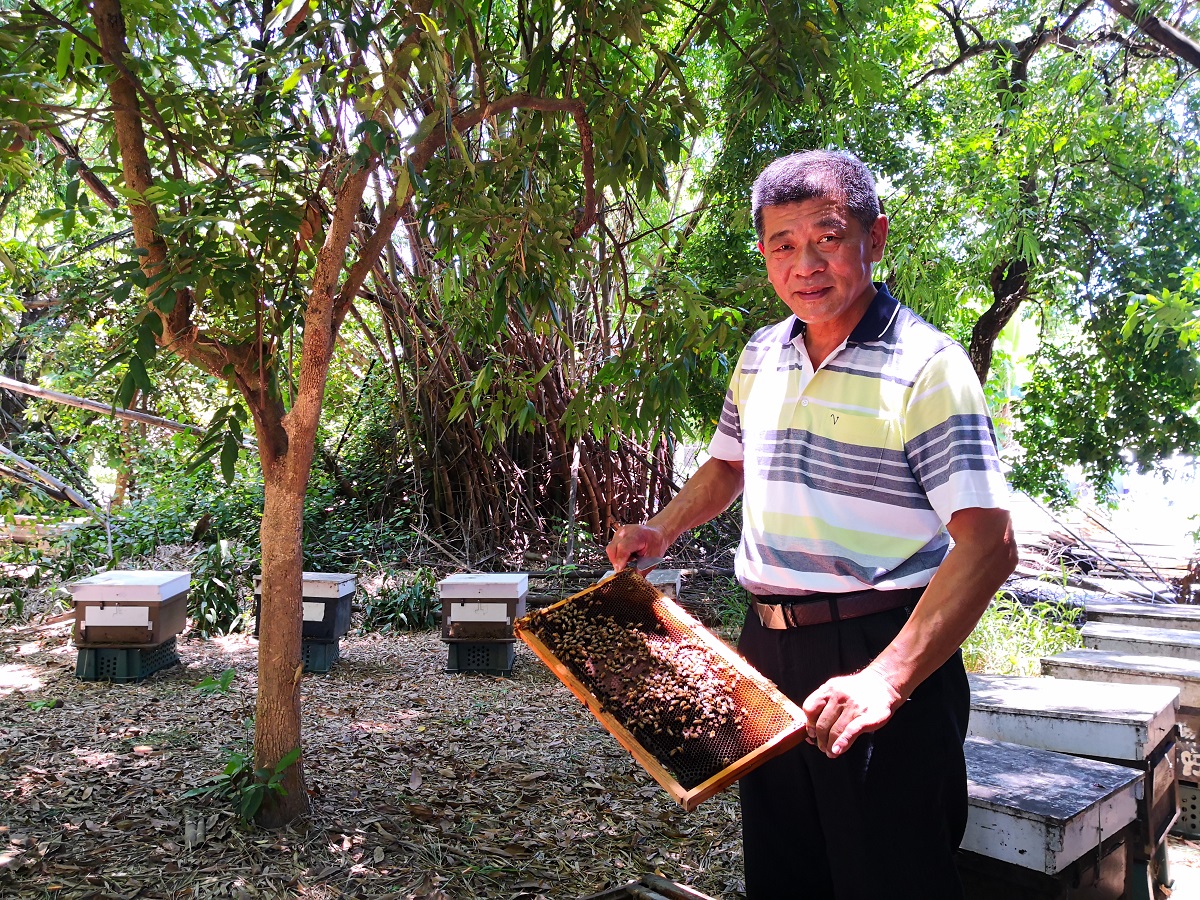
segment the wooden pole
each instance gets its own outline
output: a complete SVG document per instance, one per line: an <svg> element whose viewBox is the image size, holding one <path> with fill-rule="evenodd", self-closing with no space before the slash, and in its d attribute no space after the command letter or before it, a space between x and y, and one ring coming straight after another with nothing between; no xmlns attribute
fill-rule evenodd
<svg viewBox="0 0 1200 900"><path fill-rule="evenodd" d="M101 511L88 500L68 485L48 473L36 465L21 457L0 443L0 454L15 464L22 470L34 476L41 482L62 493L70 502L93 515L97 520L103 522L105 518Z"/></svg>
<svg viewBox="0 0 1200 900"><path fill-rule="evenodd" d="M66 405L91 411L125 420L134 421L178 432L188 432L201 436L206 433L199 426L188 425L140 411L120 408L107 404L35 386L0 375L0 388Z"/></svg>

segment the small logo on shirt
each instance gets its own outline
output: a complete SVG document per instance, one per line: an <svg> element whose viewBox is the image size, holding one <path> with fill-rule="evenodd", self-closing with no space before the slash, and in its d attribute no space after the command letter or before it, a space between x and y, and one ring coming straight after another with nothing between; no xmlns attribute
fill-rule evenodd
<svg viewBox="0 0 1200 900"><path fill-rule="evenodd" d="M838 415L831 413L830 416L832 420L834 425L836 425L839 420L840 417Z"/></svg>

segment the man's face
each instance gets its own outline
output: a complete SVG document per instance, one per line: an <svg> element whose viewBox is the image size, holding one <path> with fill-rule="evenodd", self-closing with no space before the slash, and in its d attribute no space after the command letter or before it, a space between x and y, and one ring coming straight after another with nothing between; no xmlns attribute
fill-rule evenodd
<svg viewBox="0 0 1200 900"><path fill-rule="evenodd" d="M870 278L872 264L881 260L888 230L888 219L881 215L868 231L850 213L841 201L814 198L803 202L763 207L762 214L764 239L757 245L764 256L769 280L779 296L797 317L805 322L811 333L851 332L877 292Z"/></svg>

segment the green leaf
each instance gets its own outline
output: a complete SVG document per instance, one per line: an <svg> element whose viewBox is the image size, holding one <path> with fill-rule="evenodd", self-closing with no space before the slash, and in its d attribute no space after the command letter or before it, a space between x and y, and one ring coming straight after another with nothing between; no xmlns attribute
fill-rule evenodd
<svg viewBox="0 0 1200 900"><path fill-rule="evenodd" d="M280 94L286 94L295 89L298 85L302 74L301 70L297 68L284 81L280 89Z"/></svg>
<svg viewBox="0 0 1200 900"><path fill-rule="evenodd" d="M290 751L281 758L275 766L274 770L276 774L281 774L289 767L295 763L301 757L301 748L297 747Z"/></svg>
<svg viewBox="0 0 1200 900"><path fill-rule="evenodd" d="M57 51L56 66L56 74L57 78L60 82L64 80L68 70L70 62L72 46L75 39L71 32L65 31L60 37Z"/></svg>
<svg viewBox="0 0 1200 900"><path fill-rule="evenodd" d="M240 446L231 433L226 433L223 443L220 458L222 475L227 485L232 485L235 479L235 472Z"/></svg>

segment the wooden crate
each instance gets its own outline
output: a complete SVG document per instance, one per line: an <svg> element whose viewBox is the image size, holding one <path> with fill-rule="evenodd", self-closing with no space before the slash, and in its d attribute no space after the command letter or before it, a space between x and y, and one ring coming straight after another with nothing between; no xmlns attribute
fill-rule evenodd
<svg viewBox="0 0 1200 900"><path fill-rule="evenodd" d="M516 633L638 762L684 809L690 811L769 759L797 745L806 737L806 718L803 712L755 669L634 570L628 568L568 598L517 621ZM655 735L636 736L628 723L619 719L604 700L594 694L575 671L543 640L556 613L571 605L607 616L644 631L665 644L700 646L735 674L736 684L724 686L729 703L746 712L742 724L731 722L710 734L711 741L700 738L675 762L646 745L654 743Z"/></svg>

